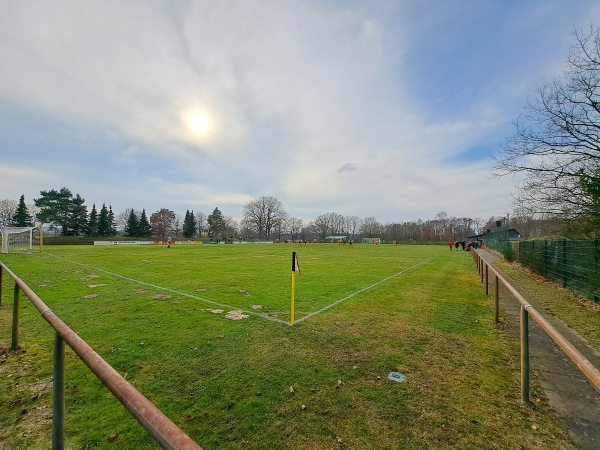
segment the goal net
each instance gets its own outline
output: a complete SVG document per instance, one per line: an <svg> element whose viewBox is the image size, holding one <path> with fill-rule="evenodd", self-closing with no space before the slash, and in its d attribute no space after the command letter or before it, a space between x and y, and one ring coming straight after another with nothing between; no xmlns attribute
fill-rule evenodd
<svg viewBox="0 0 600 450"><path fill-rule="evenodd" d="M36 251L40 251L40 229L37 227L6 227L1 230L2 239L1 252L4 253L30 253Z"/></svg>

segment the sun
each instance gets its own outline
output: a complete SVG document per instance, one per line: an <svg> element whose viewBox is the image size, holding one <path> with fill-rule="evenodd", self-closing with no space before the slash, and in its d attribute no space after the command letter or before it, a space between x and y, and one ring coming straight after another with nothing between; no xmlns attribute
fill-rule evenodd
<svg viewBox="0 0 600 450"><path fill-rule="evenodd" d="M184 115L184 120L186 127L190 133L198 137L206 137L210 135L213 127L212 121L209 115L205 113L197 112L189 112Z"/></svg>

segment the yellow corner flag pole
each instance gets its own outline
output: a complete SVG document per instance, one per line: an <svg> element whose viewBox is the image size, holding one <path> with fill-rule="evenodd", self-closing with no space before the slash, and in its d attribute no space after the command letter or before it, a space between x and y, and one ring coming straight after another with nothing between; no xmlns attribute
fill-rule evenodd
<svg viewBox="0 0 600 450"><path fill-rule="evenodd" d="M291 289L291 324L293 327L295 316L294 318L295 304L295 277L297 260L296 256L296 252L292 252L292 266Z"/></svg>
<svg viewBox="0 0 600 450"><path fill-rule="evenodd" d="M291 298L291 325L294 325L295 311L295 273L298 272L301 276L301 273L298 261L296 252L292 252L292 275Z"/></svg>

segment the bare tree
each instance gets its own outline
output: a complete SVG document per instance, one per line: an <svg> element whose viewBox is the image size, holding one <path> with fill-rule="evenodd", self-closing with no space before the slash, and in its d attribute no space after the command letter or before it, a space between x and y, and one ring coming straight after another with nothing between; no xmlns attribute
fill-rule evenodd
<svg viewBox="0 0 600 450"><path fill-rule="evenodd" d="M18 204L17 200L4 199L0 201L0 229L4 228L10 224L13 216L17 208Z"/></svg>
<svg viewBox="0 0 600 450"><path fill-rule="evenodd" d="M238 236L240 229L238 222L231 217L229 216L224 216L225 226L225 233L226 237L231 238Z"/></svg>
<svg viewBox="0 0 600 450"><path fill-rule="evenodd" d="M360 217L356 216L347 216L345 220L346 224L346 229L352 239L354 239L358 233L360 229L362 224L362 220Z"/></svg>
<svg viewBox="0 0 600 450"><path fill-rule="evenodd" d="M201 212L197 212L195 217L196 217L198 233L200 237L203 237L202 233L208 231L206 230L207 222L207 214Z"/></svg>
<svg viewBox="0 0 600 450"><path fill-rule="evenodd" d="M150 223L152 228L153 234L157 237L165 238L170 237L174 231L176 223L176 216L174 212L165 208L163 208L153 213L150 217Z"/></svg>
<svg viewBox="0 0 600 450"><path fill-rule="evenodd" d="M575 42L567 59L567 69L561 77L538 88L537 100L526 107L526 113L516 121L514 135L507 140L500 155L495 160L495 174L502 176L510 174L522 173L526 176L515 197L517 205L526 206L537 214L579 219L593 217L600 221L600 29L590 26L589 31L577 30L573 32Z"/></svg>
<svg viewBox="0 0 600 450"><path fill-rule="evenodd" d="M315 233L321 240L325 238L330 232L331 227L330 218L330 214L322 214L314 219L312 223L313 228Z"/></svg>
<svg viewBox="0 0 600 450"><path fill-rule="evenodd" d="M372 238L373 237L379 237L383 230L381 224L373 217L368 217L363 220L361 228L361 233L366 237Z"/></svg>
<svg viewBox="0 0 600 450"><path fill-rule="evenodd" d="M250 225L257 231L260 238L270 239L272 231L282 226L283 221L287 216L282 203L274 197L270 196L262 196L245 205L243 211L244 220L246 225Z"/></svg>
<svg viewBox="0 0 600 450"><path fill-rule="evenodd" d="M298 218L292 217L286 220L288 230L292 240L295 240L299 238L302 230L304 226L303 220Z"/></svg>

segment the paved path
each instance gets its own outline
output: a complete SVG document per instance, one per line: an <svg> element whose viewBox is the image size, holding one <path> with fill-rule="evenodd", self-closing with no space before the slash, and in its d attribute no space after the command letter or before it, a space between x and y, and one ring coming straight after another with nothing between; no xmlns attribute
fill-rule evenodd
<svg viewBox="0 0 600 450"><path fill-rule="evenodd" d="M576 444L583 450L600 450L600 393L537 324L530 317L530 366L535 372L551 405L565 424ZM600 354L588 345L586 341L563 322L553 316L496 267L495 267L535 309L539 312L596 367L600 369ZM499 296L500 307L505 311L508 328L519 337L520 304L500 283ZM492 264L502 258L494 253L480 250L483 258ZM490 277L490 295L493 295L493 277Z"/></svg>

